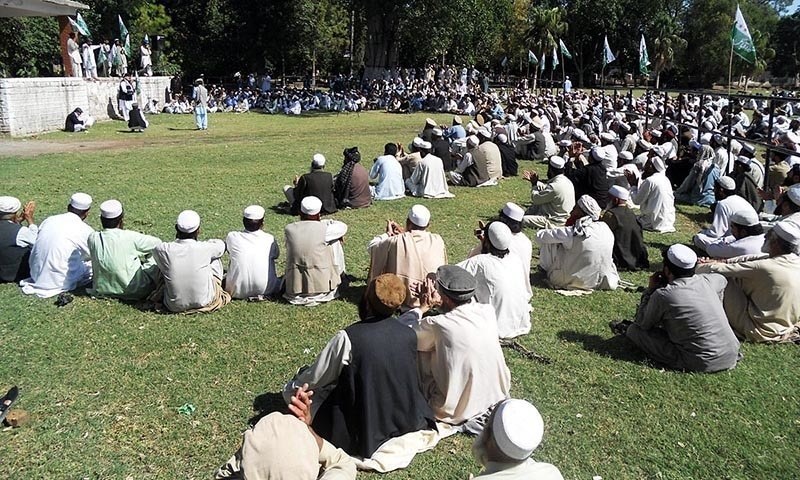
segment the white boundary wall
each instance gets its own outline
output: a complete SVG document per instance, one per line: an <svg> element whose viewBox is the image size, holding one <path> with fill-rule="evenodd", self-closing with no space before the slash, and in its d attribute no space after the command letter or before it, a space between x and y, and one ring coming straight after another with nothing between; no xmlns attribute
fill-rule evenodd
<svg viewBox="0 0 800 480"><path fill-rule="evenodd" d="M13 136L22 136L63 129L66 116L77 107L81 107L84 111L99 120L107 120L116 116L117 108L116 94L120 79L116 78L101 78L96 81L88 81L81 78L61 77L51 78L0 78L0 134L9 134ZM138 98L143 103L151 99L158 99L159 107L163 107L170 83L170 77L140 77L141 94Z"/></svg>

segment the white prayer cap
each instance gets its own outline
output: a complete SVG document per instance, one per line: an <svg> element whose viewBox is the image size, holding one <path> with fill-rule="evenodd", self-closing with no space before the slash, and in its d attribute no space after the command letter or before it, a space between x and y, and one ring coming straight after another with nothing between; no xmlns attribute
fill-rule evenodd
<svg viewBox="0 0 800 480"><path fill-rule="evenodd" d="M558 144L559 144L559 146L567 148L571 146L572 145L572 141L566 139L564 140L560 140Z"/></svg>
<svg viewBox="0 0 800 480"><path fill-rule="evenodd" d="M506 116L506 120L510 122L516 122L517 118L514 114L509 114Z"/></svg>
<svg viewBox="0 0 800 480"><path fill-rule="evenodd" d="M474 147L478 145L480 141L476 135L470 135L467 139L467 146L470 147Z"/></svg>
<svg viewBox="0 0 800 480"><path fill-rule="evenodd" d="M20 210L21 206L20 200L15 197L9 196L0 196L0 214L9 214L16 213Z"/></svg>
<svg viewBox="0 0 800 480"><path fill-rule="evenodd" d="M509 399L502 402L496 407L491 427L492 435L499 450L513 460L524 460L529 457L541 442L544 430L543 420L537 409L527 401L516 399Z"/></svg>
<svg viewBox="0 0 800 480"><path fill-rule="evenodd" d="M431 126L431 127L435 127L437 126L436 121L430 118L426 118L425 120L425 124Z"/></svg>
<svg viewBox="0 0 800 480"><path fill-rule="evenodd" d="M250 220L263 220L265 213L265 209L258 205L250 205L244 209L243 214L243 218Z"/></svg>
<svg viewBox="0 0 800 480"><path fill-rule="evenodd" d="M751 154L755 154L756 150L754 146L752 144L748 143L743 143L741 149L741 151L746 152Z"/></svg>
<svg viewBox="0 0 800 480"><path fill-rule="evenodd" d="M318 197L312 196L306 196L301 202L301 207L300 209L303 214L310 215L315 215L319 214L322 208L322 201Z"/></svg>
<svg viewBox="0 0 800 480"><path fill-rule="evenodd" d="M192 210L184 210L177 216L176 226L179 231L185 233L193 233L199 228L200 224L200 217L198 213Z"/></svg>
<svg viewBox="0 0 800 480"><path fill-rule="evenodd" d="M549 161L549 165L557 169L562 169L564 168L566 163L565 159L559 156L553 155L555 156L550 157Z"/></svg>
<svg viewBox="0 0 800 480"><path fill-rule="evenodd" d="M660 157L662 156L656 156L649 159L653 166L657 173L658 172L663 172L666 170L666 166L664 160Z"/></svg>
<svg viewBox="0 0 800 480"><path fill-rule="evenodd" d="M743 226L752 226L756 225L760 223L758 215L753 208L746 208L741 210L740 210L733 213L730 218L730 222Z"/></svg>
<svg viewBox="0 0 800 480"><path fill-rule="evenodd" d="M453 120L452 120L454 124L462 125L462 120L460 116L455 115L454 117L453 115Z"/></svg>
<svg viewBox="0 0 800 480"><path fill-rule="evenodd" d="M599 135L601 139L609 142L614 142L612 141L616 140L616 136L614 133L610 132L603 132Z"/></svg>
<svg viewBox="0 0 800 480"><path fill-rule="evenodd" d="M703 133L700 137L700 143L703 145L709 145L713 135L709 132L705 132L707 133Z"/></svg>
<svg viewBox="0 0 800 480"><path fill-rule="evenodd" d="M582 142L587 143L589 142L589 139L585 132L581 129L577 128L573 130L572 135L578 140Z"/></svg>
<svg viewBox="0 0 800 480"><path fill-rule="evenodd" d="M630 194L629 190L618 185L614 185L609 189L608 193L612 196L621 200L625 200L626 201L630 198Z"/></svg>
<svg viewBox="0 0 800 480"><path fill-rule="evenodd" d="M727 190L731 191L736 189L736 185L734 179L728 176L722 176L716 180L716 184L720 186L723 190Z"/></svg>
<svg viewBox="0 0 800 480"><path fill-rule="evenodd" d="M408 214L408 220L418 227L427 227L429 224L431 216L429 209L422 205L417 204L411 207Z"/></svg>
<svg viewBox="0 0 800 480"><path fill-rule="evenodd" d="M315 167L324 167L324 166L326 162L326 158L322 154L318 153L313 155L312 160L312 166Z"/></svg>
<svg viewBox="0 0 800 480"><path fill-rule="evenodd" d="M100 206L100 214L101 218L111 219L119 217L123 212L123 206L118 200L112 199L103 202Z"/></svg>
<svg viewBox="0 0 800 480"><path fill-rule="evenodd" d="M800 145L800 135L798 135L798 133L792 131L788 131L785 135L785 139L792 143L796 145Z"/></svg>
<svg viewBox="0 0 800 480"><path fill-rule="evenodd" d="M510 219L518 222L522 221L524 214L524 210L518 205L512 202L507 202L502 209L502 213Z"/></svg>
<svg viewBox="0 0 800 480"><path fill-rule="evenodd" d="M667 252L667 258L672 264L679 268L686 269L690 269L696 266L697 260L697 255L692 249L682 244L675 244L670 247Z"/></svg>
<svg viewBox="0 0 800 480"><path fill-rule="evenodd" d="M491 223L488 229L488 238L492 246L499 250L507 250L513 238L513 235L507 225L501 222L496 221Z"/></svg>
<svg viewBox="0 0 800 480"><path fill-rule="evenodd" d="M477 131L478 135L482 136L488 139L491 139L492 135L491 131L485 128L482 128Z"/></svg>
<svg viewBox="0 0 800 480"><path fill-rule="evenodd" d="M652 150L653 146L651 143L643 139L641 139L637 141L637 145L644 150L648 151Z"/></svg>
<svg viewBox="0 0 800 480"><path fill-rule="evenodd" d="M619 152L618 157L628 162L633 161L633 154L629 151L625 150L621 152Z"/></svg>
<svg viewBox="0 0 800 480"><path fill-rule="evenodd" d="M85 193L78 192L72 195L70 199L70 205L77 210L87 210L91 207L92 201L92 197Z"/></svg>
<svg viewBox="0 0 800 480"><path fill-rule="evenodd" d="M591 218L596 221L600 218L601 209L595 199L588 195L583 195L578 199L577 204L580 209L587 215L591 217Z"/></svg>
<svg viewBox="0 0 800 480"><path fill-rule="evenodd" d="M745 165L750 165L752 161L752 159L748 157L739 155L736 159L736 162L741 163Z"/></svg>
<svg viewBox="0 0 800 480"><path fill-rule="evenodd" d="M654 137L659 138L662 136L662 132L661 130L653 129L655 130L651 130L651 135Z"/></svg>
<svg viewBox="0 0 800 480"><path fill-rule="evenodd" d="M772 229L779 237L793 245L797 245L800 244L800 226L792 221L782 221L775 224Z"/></svg>
<svg viewBox="0 0 800 480"><path fill-rule="evenodd" d="M606 148L602 147L593 147L590 152L592 157L595 161L600 162L610 160L610 156L611 154Z"/></svg>
<svg viewBox="0 0 800 480"><path fill-rule="evenodd" d="M532 119L531 124L534 127L539 130L540 130L544 127L544 123L539 116L537 116Z"/></svg>
<svg viewBox="0 0 800 480"><path fill-rule="evenodd" d="M432 148L432 144L430 142L424 141L422 142L421 142L418 148L426 150L430 150Z"/></svg>
<svg viewBox="0 0 800 480"><path fill-rule="evenodd" d="M503 133L501 133L496 136L496 140L500 143L504 144L507 143L508 139L507 135Z"/></svg>
<svg viewBox="0 0 800 480"><path fill-rule="evenodd" d="M412 142L412 146L418 148L423 148L422 145L426 142L420 137L415 137Z"/></svg>
<svg viewBox="0 0 800 480"><path fill-rule="evenodd" d="M800 184L796 184L788 188L786 192L786 196L788 197L791 202L800 207Z"/></svg>
<svg viewBox="0 0 800 480"><path fill-rule="evenodd" d="M437 127L432 129L432 134L436 136L442 136L443 132L440 128Z"/></svg>

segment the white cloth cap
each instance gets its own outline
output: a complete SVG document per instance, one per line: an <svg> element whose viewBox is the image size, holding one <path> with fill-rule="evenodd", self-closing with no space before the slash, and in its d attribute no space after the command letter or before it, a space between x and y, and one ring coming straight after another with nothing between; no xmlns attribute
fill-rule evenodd
<svg viewBox="0 0 800 480"><path fill-rule="evenodd" d="M728 190L730 191L735 190L736 186L734 179L728 176L722 176L715 181L723 190Z"/></svg>
<svg viewBox="0 0 800 480"><path fill-rule="evenodd" d="M426 150L428 150L432 149L432 145L430 142L424 141L422 142L421 142L418 148Z"/></svg>
<svg viewBox="0 0 800 480"><path fill-rule="evenodd" d="M786 192L787 196L791 202L800 207L800 184L790 186Z"/></svg>
<svg viewBox="0 0 800 480"><path fill-rule="evenodd" d="M319 214L322 208L322 201L318 197L312 196L306 196L301 202L301 207L300 209L303 214L310 215L315 215Z"/></svg>
<svg viewBox="0 0 800 480"><path fill-rule="evenodd" d="M258 205L250 205L244 209L243 213L243 217L249 220L263 220L265 213L265 209Z"/></svg>
<svg viewBox="0 0 800 480"><path fill-rule="evenodd" d="M513 235L507 225L501 222L496 221L491 223L488 229L488 238L492 246L493 246L499 250L506 250L508 249L513 238Z"/></svg>
<svg viewBox="0 0 800 480"><path fill-rule="evenodd" d="M503 133L501 133L496 136L496 140L500 143L503 144L507 143L508 139L507 135Z"/></svg>
<svg viewBox="0 0 800 480"><path fill-rule="evenodd" d="M411 145L414 147L419 148L423 148L423 144L426 142L421 138L419 137L415 137L413 140Z"/></svg>
<svg viewBox="0 0 800 480"><path fill-rule="evenodd" d="M654 156L649 159L651 162L656 172L663 172L666 170L666 166L664 161L661 156Z"/></svg>
<svg viewBox="0 0 800 480"><path fill-rule="evenodd" d="M600 218L601 209L595 199L588 195L583 195L578 199L577 204L580 209L587 215L591 217L591 218L596 221Z"/></svg>
<svg viewBox="0 0 800 480"><path fill-rule="evenodd" d="M653 146L651 143L643 139L641 139L637 141L637 145L644 150L648 151L652 150Z"/></svg>
<svg viewBox="0 0 800 480"><path fill-rule="evenodd" d="M611 151L605 147L593 147L591 150L591 155L595 161L599 162L610 161L612 157ZM613 146L609 145L609 147L614 148Z"/></svg>
<svg viewBox="0 0 800 480"><path fill-rule="evenodd" d="M491 139L492 135L491 131L485 128L482 128L477 131L478 135L482 136L488 139Z"/></svg>
<svg viewBox="0 0 800 480"><path fill-rule="evenodd" d="M499 450L508 457L515 460L524 460L529 457L542 441L544 430L543 420L537 409L527 401L516 399L508 399L499 404L495 410L491 428L492 435Z"/></svg>
<svg viewBox="0 0 800 480"><path fill-rule="evenodd" d="M191 233L195 231L199 228L200 224L200 217L198 213L192 210L184 210L177 216L176 226L179 231L185 233Z"/></svg>
<svg viewBox="0 0 800 480"><path fill-rule="evenodd" d="M700 137L700 143L703 145L709 145L712 138L712 134L709 132L705 132L707 133L703 133Z"/></svg>
<svg viewBox="0 0 800 480"><path fill-rule="evenodd" d="M672 264L679 268L688 269L695 267L697 260L697 255L692 249L682 244L675 244L670 247L667 252L667 257Z"/></svg>
<svg viewBox="0 0 800 480"><path fill-rule="evenodd" d="M609 194L619 199L627 201L630 197L630 193L629 190L618 185L613 185L609 190Z"/></svg>
<svg viewBox="0 0 800 480"><path fill-rule="evenodd" d="M800 226L792 221L782 221L775 224L772 229L779 237L793 245L797 245L800 244Z"/></svg>
<svg viewBox="0 0 800 480"><path fill-rule="evenodd" d="M752 159L748 157L739 155L736 159L736 163L737 162L741 163L745 165L750 165L752 161Z"/></svg>
<svg viewBox="0 0 800 480"><path fill-rule="evenodd" d="M512 202L507 202L502 209L502 213L509 218L515 221L519 222L523 219L525 211L518 205Z"/></svg>
<svg viewBox="0 0 800 480"><path fill-rule="evenodd" d="M326 158L321 154L318 153L313 155L312 160L312 165L315 167L322 167L324 166L326 162Z"/></svg>
<svg viewBox="0 0 800 480"><path fill-rule="evenodd" d="M653 137L660 138L662 135L662 131L660 130L655 129L650 132Z"/></svg>
<svg viewBox="0 0 800 480"><path fill-rule="evenodd" d="M633 155L630 151L624 150L618 154L618 157L626 161L633 161Z"/></svg>
<svg viewBox="0 0 800 480"><path fill-rule="evenodd" d="M429 209L422 205L417 204L411 207L408 214L408 220L418 227L427 227L429 224L431 216Z"/></svg>
<svg viewBox="0 0 800 480"><path fill-rule="evenodd" d="M600 138L604 140L610 142L614 142L612 141L616 140L616 136L614 133L610 132L603 132L600 134Z"/></svg>
<svg viewBox="0 0 800 480"><path fill-rule="evenodd" d="M72 195L70 199L70 206L78 210L87 210L91 207L92 201L92 197L85 193L78 192Z"/></svg>
<svg viewBox="0 0 800 480"><path fill-rule="evenodd" d="M101 218L111 219L119 217L123 212L123 206L118 200L112 199L103 202L100 206L100 214Z"/></svg>
<svg viewBox="0 0 800 480"><path fill-rule="evenodd" d="M758 215L753 208L747 208L735 212L731 215L730 220L733 223L743 226L752 226L756 225L760 223Z"/></svg>
<svg viewBox="0 0 800 480"><path fill-rule="evenodd" d="M428 125L432 127L436 127L437 126L436 121L428 117L425 120L426 125Z"/></svg>
<svg viewBox="0 0 800 480"><path fill-rule="evenodd" d="M453 123L459 125L463 124L462 123L462 120L460 116L453 116Z"/></svg>
<svg viewBox="0 0 800 480"><path fill-rule="evenodd" d="M15 197L9 196L0 196L0 214L7 214L16 213L20 210L21 206L20 200Z"/></svg>
<svg viewBox="0 0 800 480"><path fill-rule="evenodd" d="M441 129L437 127L435 128L433 128L432 131L433 135L438 136L442 136L443 133Z"/></svg>
<svg viewBox="0 0 800 480"><path fill-rule="evenodd" d="M549 165L553 167L558 169L562 169L565 167L566 161L563 157L557 156L555 155L549 158Z"/></svg>
<svg viewBox="0 0 800 480"><path fill-rule="evenodd" d="M470 135L467 139L467 146L470 147L476 147L479 143L480 141L476 135Z"/></svg>
<svg viewBox="0 0 800 480"><path fill-rule="evenodd" d="M566 140L560 140L558 143L559 146L567 148L571 146L572 145L572 141L570 140Z"/></svg>
<svg viewBox="0 0 800 480"><path fill-rule="evenodd" d="M786 140L796 145L800 145L800 135L797 133L793 131L789 131L785 134Z"/></svg>

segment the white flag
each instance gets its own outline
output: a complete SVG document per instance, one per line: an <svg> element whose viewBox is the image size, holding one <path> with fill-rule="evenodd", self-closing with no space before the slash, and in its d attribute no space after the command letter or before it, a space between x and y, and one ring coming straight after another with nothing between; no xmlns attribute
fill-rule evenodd
<svg viewBox="0 0 800 480"><path fill-rule="evenodd" d="M604 38L603 65L604 67L608 64L612 62L616 59L611 50L606 35Z"/></svg>

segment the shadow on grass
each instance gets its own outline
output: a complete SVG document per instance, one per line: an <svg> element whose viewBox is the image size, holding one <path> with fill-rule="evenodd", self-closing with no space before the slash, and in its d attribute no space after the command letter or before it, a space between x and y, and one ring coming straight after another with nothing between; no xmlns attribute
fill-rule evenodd
<svg viewBox="0 0 800 480"><path fill-rule="evenodd" d="M199 129L195 127L186 128L168 127L168 129L166 130L173 131L199 131Z"/></svg>
<svg viewBox="0 0 800 480"><path fill-rule="evenodd" d="M710 223L713 218L712 214L708 211L696 212L691 212L685 211L681 213L693 222L697 224L701 224Z"/></svg>
<svg viewBox="0 0 800 480"><path fill-rule="evenodd" d="M557 336L562 340L567 342L581 344L585 350L606 357L633 363L644 363L646 359L645 355L634 346L630 341L623 337L618 335L608 338L604 338L598 335L570 330L559 331Z"/></svg>
<svg viewBox="0 0 800 480"><path fill-rule="evenodd" d="M117 133L132 134L139 134L144 133L144 131L128 130L117 130Z"/></svg>
<svg viewBox="0 0 800 480"><path fill-rule="evenodd" d="M253 411L257 413L247 421L252 427L262 418L274 412L286 414L290 413L281 393L279 392L267 392L256 396L253 402Z"/></svg>

